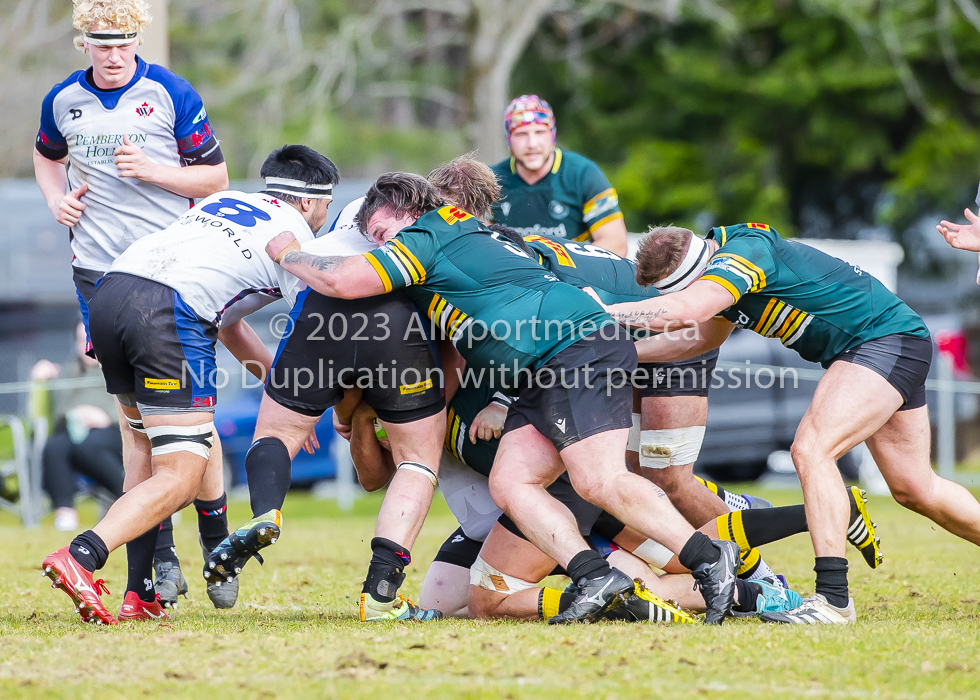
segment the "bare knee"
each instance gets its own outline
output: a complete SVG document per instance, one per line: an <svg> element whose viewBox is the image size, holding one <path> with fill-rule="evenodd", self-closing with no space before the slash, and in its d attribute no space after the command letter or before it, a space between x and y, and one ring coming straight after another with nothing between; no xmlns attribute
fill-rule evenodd
<svg viewBox="0 0 980 700"><path fill-rule="evenodd" d="M921 513L930 510L932 502L932 478L922 482L904 482L890 487L892 495L897 502L904 507L914 512Z"/></svg>
<svg viewBox="0 0 980 700"><path fill-rule="evenodd" d="M507 597L503 594L495 593L479 587L471 585L469 589L468 609L471 617L477 619L492 619L500 616L498 611L500 606Z"/></svg>

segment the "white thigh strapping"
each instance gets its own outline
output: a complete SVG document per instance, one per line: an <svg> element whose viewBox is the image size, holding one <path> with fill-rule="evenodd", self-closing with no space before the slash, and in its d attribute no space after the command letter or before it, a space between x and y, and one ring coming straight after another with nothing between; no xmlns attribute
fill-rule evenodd
<svg viewBox="0 0 980 700"><path fill-rule="evenodd" d="M640 449L640 465L647 468L658 469L663 469L671 466L691 464L697 460L705 432L705 426L688 426L690 427L659 430L645 430L641 432Z"/></svg>
<svg viewBox="0 0 980 700"><path fill-rule="evenodd" d="M536 587L538 584L511 577L495 569L478 556L470 571L470 585L507 595Z"/></svg>
<svg viewBox="0 0 980 700"><path fill-rule="evenodd" d="M214 426L213 422L189 426L158 426L145 428L146 435L150 439L152 456L158 456L183 451L187 451L202 457L207 460L214 440Z"/></svg>

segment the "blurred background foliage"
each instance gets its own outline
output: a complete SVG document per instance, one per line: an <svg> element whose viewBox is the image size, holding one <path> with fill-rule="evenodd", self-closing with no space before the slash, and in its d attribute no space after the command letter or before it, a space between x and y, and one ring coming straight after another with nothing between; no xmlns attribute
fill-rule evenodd
<svg viewBox="0 0 980 700"><path fill-rule="evenodd" d="M254 176L268 150L287 141L302 141L331 155L347 176L372 176L395 167L422 172L472 147L490 162L505 155L500 111L512 95L534 91L556 108L560 144L597 160L618 189L631 231L662 221L703 227L748 220L765 220L786 235L857 238L896 238L910 247L925 221L952 215L973 202L980 168L980 11L972 0L430 0L170 0L171 68L190 79L203 95L235 177ZM0 175L30 176L30 146L43 93L85 58L71 51L67 0L0 0L0 89L18 84L0 115L10 126Z"/></svg>

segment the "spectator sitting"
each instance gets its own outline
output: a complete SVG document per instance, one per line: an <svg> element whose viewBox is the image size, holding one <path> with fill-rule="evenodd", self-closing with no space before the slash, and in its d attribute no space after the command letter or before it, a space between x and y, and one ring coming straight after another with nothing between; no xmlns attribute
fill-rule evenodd
<svg viewBox="0 0 980 700"><path fill-rule="evenodd" d="M41 415L54 416L53 428L42 454L42 486L50 497L55 514L55 527L61 531L75 531L80 521L73 502L77 489L76 474L84 475L106 490L116 499L122 494L124 475L122 455L122 440L117 421L117 410L112 397L102 385L50 392L41 383L32 398L39 404L54 410L40 410ZM63 372L60 366L47 360L39 360L31 370L31 379L36 382L44 382L57 378L102 377L97 361L85 355L85 333L83 324L78 324L76 336L78 359Z"/></svg>

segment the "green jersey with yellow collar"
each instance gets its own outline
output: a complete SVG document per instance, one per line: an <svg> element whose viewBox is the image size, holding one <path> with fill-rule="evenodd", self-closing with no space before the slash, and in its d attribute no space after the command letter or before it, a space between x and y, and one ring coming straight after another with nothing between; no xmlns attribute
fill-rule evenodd
<svg viewBox="0 0 980 700"><path fill-rule="evenodd" d="M525 182L517 172L516 161L512 158L504 160L492 167L502 188L501 198L492 208L494 221L516 229L524 235L546 235L582 242L591 241L593 232L604 224L622 218L617 193L597 164L582 155L556 148L553 166L546 176L532 185Z"/></svg>
<svg viewBox="0 0 980 700"><path fill-rule="evenodd" d="M864 342L895 334L927 338L930 334L921 318L877 279L861 269L797 241L785 240L766 224L749 223L711 229L706 238L718 241L720 247L712 256L701 278L718 283L732 294L736 302L719 314L739 327L750 329L766 337L777 338L786 346L798 352L803 359L828 366L843 352Z"/></svg>
<svg viewBox="0 0 980 700"><path fill-rule="evenodd" d="M504 364L512 375L522 369L536 370L558 352L614 321L597 303L582 290L562 282L523 251L483 226L475 217L455 207L447 206L423 215L380 248L364 255L380 276L386 292L402 288L454 344L470 368L498 369Z"/></svg>

